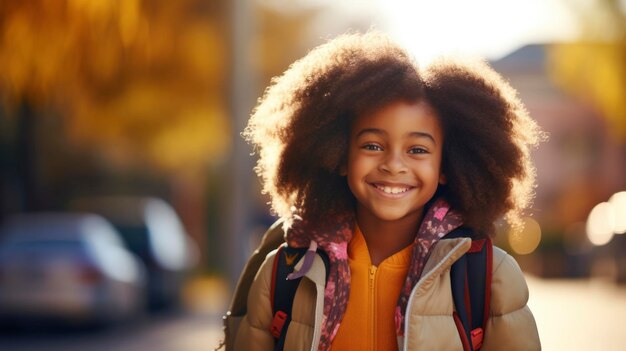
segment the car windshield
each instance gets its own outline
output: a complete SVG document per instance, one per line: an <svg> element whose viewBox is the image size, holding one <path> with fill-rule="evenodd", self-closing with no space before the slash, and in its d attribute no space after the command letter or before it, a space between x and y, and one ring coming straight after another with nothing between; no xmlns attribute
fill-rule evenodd
<svg viewBox="0 0 626 351"><path fill-rule="evenodd" d="M150 255L150 245L149 241L148 230L146 226L136 225L137 226L125 225L117 225L116 228L120 233L122 238L128 249L144 259L148 258Z"/></svg>

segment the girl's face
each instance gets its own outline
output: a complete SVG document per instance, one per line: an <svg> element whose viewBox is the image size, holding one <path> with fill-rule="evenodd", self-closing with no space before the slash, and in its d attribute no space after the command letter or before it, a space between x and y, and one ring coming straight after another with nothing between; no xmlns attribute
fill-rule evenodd
<svg viewBox="0 0 626 351"><path fill-rule="evenodd" d="M357 201L357 210L360 215L370 216L383 221L394 221L404 219L413 219L420 220L426 203L433 197L439 183L445 183L445 178L441 172L443 134L436 114L426 102L421 101L416 103L394 102L370 114L359 116L356 120L351 132L346 173L348 184Z"/></svg>

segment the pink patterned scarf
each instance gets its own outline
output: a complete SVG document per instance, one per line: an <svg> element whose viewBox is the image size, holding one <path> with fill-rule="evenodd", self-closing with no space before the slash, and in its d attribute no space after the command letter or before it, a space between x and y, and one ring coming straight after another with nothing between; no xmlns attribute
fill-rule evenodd
<svg viewBox="0 0 626 351"><path fill-rule="evenodd" d="M318 231L305 221L296 221L287 233L287 243L293 247L309 247L312 240L327 253L330 261L330 267L327 284L325 288L324 306L321 337L318 349L324 351L328 350L339 327L348 302L350 285L350 273L348 261L347 245L352 238L355 220L354 215L350 214L337 219L337 224L333 230ZM430 248L441 238L462 224L461 216L451 210L446 201L440 198L435 201L428 209L423 219L413 244L412 258L405 282L400 294L395 313L396 333L403 336L404 326L404 316L411 290L419 279L429 254ZM309 269L304 264L299 276Z"/></svg>

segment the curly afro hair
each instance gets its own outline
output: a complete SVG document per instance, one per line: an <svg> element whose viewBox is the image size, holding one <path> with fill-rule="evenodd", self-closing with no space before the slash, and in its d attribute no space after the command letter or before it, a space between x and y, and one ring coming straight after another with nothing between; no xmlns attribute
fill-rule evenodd
<svg viewBox="0 0 626 351"><path fill-rule="evenodd" d="M255 172L263 179L263 191L271 196L272 209L288 223L295 215L321 226L341 214L353 210L354 200L346 181L339 173L341 167L346 163L350 129L354 118L360 114L367 113L394 101L417 101L423 98L424 86L414 62L405 51L379 32L369 32L365 34L347 34L336 38L314 49L303 58L293 63L283 75L274 79L259 102L248 123L244 136L260 154Z"/></svg>
<svg viewBox="0 0 626 351"><path fill-rule="evenodd" d="M541 131L528 115L513 89L483 62L439 61L420 71L411 57L401 48L379 32L369 32L365 34L346 34L319 46L291 65L283 75L274 78L252 114L244 135L260 155L255 171L262 179L264 193L270 194L273 211L285 220L287 226L298 216L317 226L329 224L338 216L354 210L354 198L340 169L346 165L351 127L355 118L397 101L411 103L426 100L438 114L444 135L442 169L448 184L437 189L464 218L465 224L484 234L493 234L493 222L504 214L511 223L519 223L519 215L530 203L534 186L535 172L530 159L530 148L542 138Z"/></svg>
<svg viewBox="0 0 626 351"><path fill-rule="evenodd" d="M508 222L515 227L521 225L521 214L531 203L535 185L535 169L531 161L530 150L546 137L518 99L516 91L483 61L448 57L439 59L420 72L426 84L426 99L437 112L444 135L442 171L447 176L447 185L440 190L454 209L462 213L465 225L476 229L482 233L492 235L494 231L493 223L504 215Z"/></svg>

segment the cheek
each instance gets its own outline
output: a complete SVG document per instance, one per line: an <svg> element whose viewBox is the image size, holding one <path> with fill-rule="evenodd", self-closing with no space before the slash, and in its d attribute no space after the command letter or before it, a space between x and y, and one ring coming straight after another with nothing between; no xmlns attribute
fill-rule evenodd
<svg viewBox="0 0 626 351"><path fill-rule="evenodd" d="M434 159L429 162L425 164L420 165L418 172L426 183L439 183L442 175L441 172L441 163L439 159Z"/></svg>
<svg viewBox="0 0 626 351"><path fill-rule="evenodd" d="M444 173L443 172L443 168L442 161L440 158L439 161L436 166L437 171L438 175L438 180L440 184L445 184L447 183L447 179Z"/></svg>
<svg viewBox="0 0 626 351"><path fill-rule="evenodd" d="M349 157L347 165L347 179L350 189L354 192L358 186L359 187L363 185L363 180L367 175L371 169L370 164L369 166L370 161L362 157Z"/></svg>
<svg viewBox="0 0 626 351"><path fill-rule="evenodd" d="M346 171L349 184L352 186L353 183L355 183L356 179L360 178L362 172L361 169L360 164L354 160L349 160L348 162Z"/></svg>
<svg viewBox="0 0 626 351"><path fill-rule="evenodd" d="M436 157L434 157L433 162L433 164L435 168L438 172L441 172L442 168L443 156L443 151L440 149L439 148L436 152Z"/></svg>

